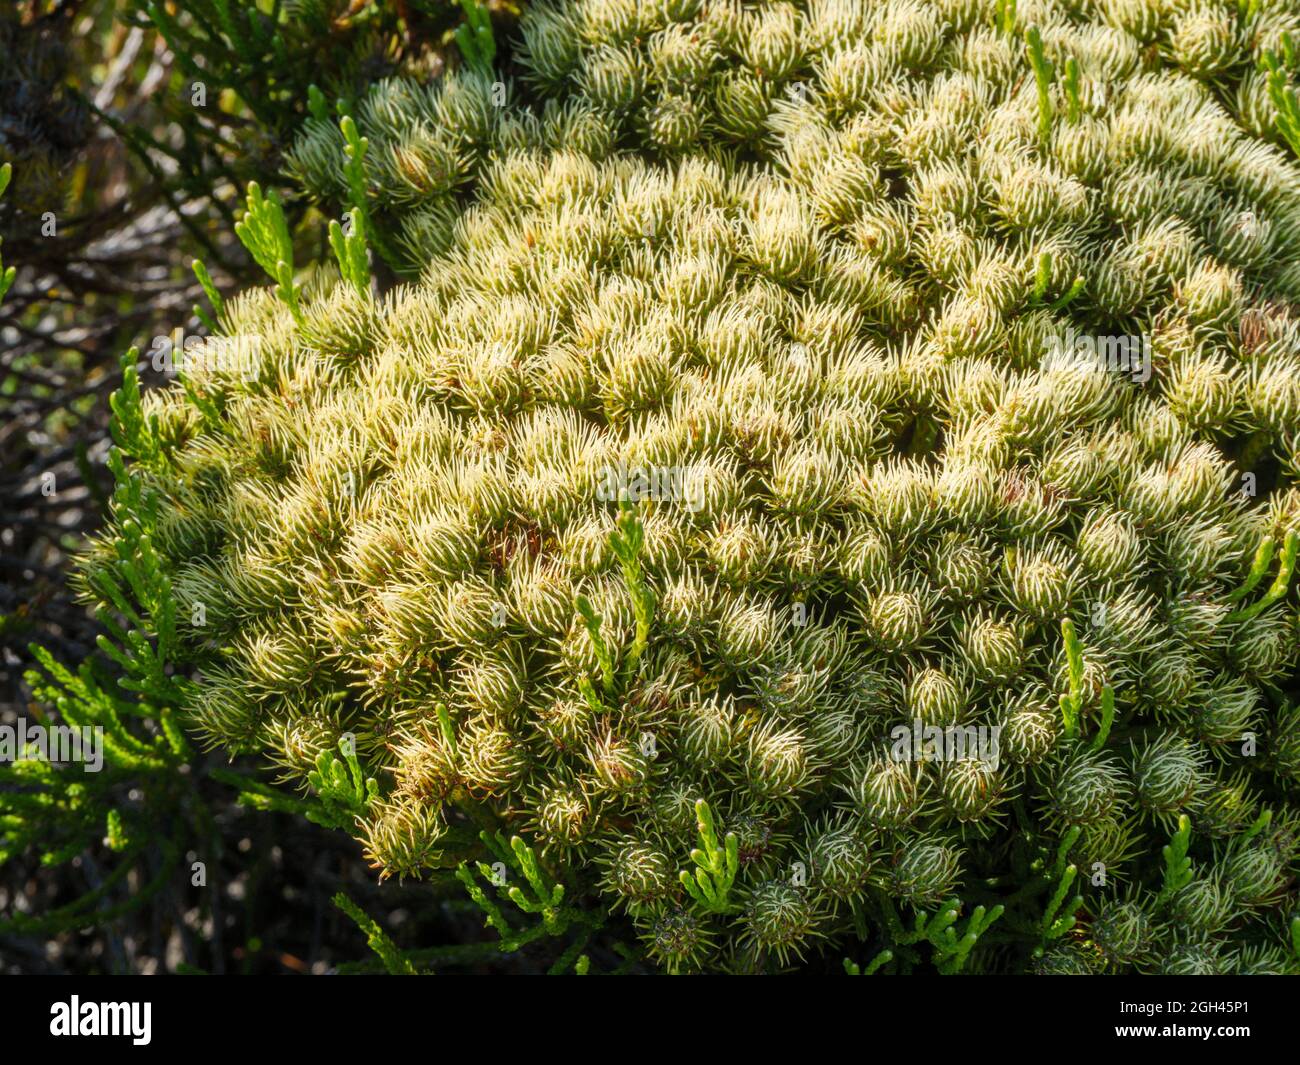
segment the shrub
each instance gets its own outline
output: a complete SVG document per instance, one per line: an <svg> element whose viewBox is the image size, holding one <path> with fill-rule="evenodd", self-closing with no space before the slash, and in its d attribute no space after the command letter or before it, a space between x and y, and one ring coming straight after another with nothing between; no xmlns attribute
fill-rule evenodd
<svg viewBox="0 0 1300 1065"><path fill-rule="evenodd" d="M533 7L522 22L524 81L552 102L500 109L477 74L438 89L384 82L336 137L322 113L294 155L307 181L366 189L336 247L345 283L323 268L301 283L277 261L277 205L252 193L246 235L280 285L235 296L178 388L118 403L139 492L116 519L137 523L175 591L176 660L197 678L186 720L209 745L267 755L289 779L304 780L322 754L353 743L379 790L358 800L356 830L383 875L420 876L455 867L511 948L530 940L473 878L471 862L574 957L595 929L634 930L642 956L668 970L777 970L847 953L871 971L1294 971L1297 606L1289 588L1300 522L1295 232L1300 218L1298 165L1238 104L1262 57L1300 17L1290 8L1124 4L833 3L704 6L593 1ZM401 240L424 266L418 282L372 296L355 240ZM87 582L121 563L101 549L85 562Z"/></svg>

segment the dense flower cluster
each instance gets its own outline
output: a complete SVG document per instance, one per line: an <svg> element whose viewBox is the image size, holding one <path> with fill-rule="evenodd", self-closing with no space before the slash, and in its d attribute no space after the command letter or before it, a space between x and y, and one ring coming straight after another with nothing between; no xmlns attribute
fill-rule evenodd
<svg viewBox="0 0 1300 1065"><path fill-rule="evenodd" d="M534 842L550 866L631 918L649 955L669 969L781 966L844 936L870 943L891 906L1007 900L1063 842L1084 897L1077 932L1056 940L1014 913L990 935L982 965L1045 970L1279 971L1300 823L1287 801L1300 783L1300 717L1286 703L1300 659L1295 599L1237 588L1300 523L1300 325L1289 302L1300 296L1300 166L1265 135L1271 123L1254 60L1300 22L1297 6L1146 0L998 5L960 0L752 4L589 0L534 6L521 23L527 83L554 100L532 112L483 79L463 75L442 90L384 82L362 106L371 189L424 274L377 300L323 277L304 294L300 319L264 290L227 304L225 333L258 340L252 373L198 359L187 386L151 396L160 449L142 468L161 502L153 539L171 574L202 683L190 719L206 738L233 751L264 751L298 778L347 731L389 784L359 830L382 870L406 876L461 860L474 822L493 817ZM701 798L736 844L738 875L716 907L683 890ZM1157 896L1160 849L1185 814L1204 853L1189 884ZM341 181L341 142L322 119L299 143L295 164L319 189ZM1028 27L1047 61L1035 76Z"/></svg>

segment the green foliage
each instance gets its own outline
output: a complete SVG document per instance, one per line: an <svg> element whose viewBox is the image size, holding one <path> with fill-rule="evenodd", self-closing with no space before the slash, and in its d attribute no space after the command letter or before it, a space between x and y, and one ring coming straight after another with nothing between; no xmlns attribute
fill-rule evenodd
<svg viewBox="0 0 1300 1065"><path fill-rule="evenodd" d="M224 311L224 302L217 289L205 264L199 259L194 259L191 264L192 269L212 307L215 318L198 305L193 308L195 314L211 332L216 333L219 328L215 319L219 319Z"/></svg>
<svg viewBox="0 0 1300 1065"><path fill-rule="evenodd" d="M0 260L0 300L1 302L12 284L16 276L16 268L12 266L4 267L2 258ZM0 198L3 196L10 183L12 175L12 164L7 162L0 166Z"/></svg>
<svg viewBox="0 0 1300 1065"><path fill-rule="evenodd" d="M1055 864L1048 882L1054 884L1053 892L1048 901L1039 925L1040 944L1035 953L1040 956L1045 946L1054 940L1059 940L1074 928L1077 918L1077 912L1084 902L1082 895L1076 894L1071 897L1070 892L1078 875L1078 868L1073 864L1068 863L1068 853L1077 842L1081 832L1080 826L1073 826L1065 835L1058 850Z"/></svg>
<svg viewBox="0 0 1300 1065"><path fill-rule="evenodd" d="M728 833L720 846L713 816L707 802L701 799L695 806L700 846L691 851L690 857L696 868L692 871L682 870L679 874L680 882L690 896L702 909L723 915L735 907L729 896L739 868L738 839L734 833Z"/></svg>
<svg viewBox="0 0 1300 1065"><path fill-rule="evenodd" d="M267 195L263 194L257 182L249 182L247 194L247 210L242 220L234 227L239 238L261 268L277 283L275 289L276 294L289 308L295 318L301 321L298 292L294 282L293 247L287 222L278 197L274 191ZM347 265L351 266L350 248Z"/></svg>
<svg viewBox="0 0 1300 1065"><path fill-rule="evenodd" d="M1081 645L1078 639L1073 622L1067 618L1062 621L1061 628L1066 654L1068 677L1068 692L1061 695L1059 700L1066 736L1072 738L1078 734L1080 717L1084 700L1083 685L1084 670Z"/></svg>
<svg viewBox="0 0 1300 1065"><path fill-rule="evenodd" d="M1177 830L1161 851L1165 864L1160 899L1166 901L1192 880L1191 861L1187 856L1191 835L1191 821L1184 815L1179 818Z"/></svg>
<svg viewBox="0 0 1300 1065"><path fill-rule="evenodd" d="M101 499L91 425L77 423L112 373L92 360L106 350L114 363L122 347L123 321L135 332L175 296L178 276L157 245L158 198L167 201L212 262L230 271L225 239L213 230L234 224L226 194L254 178L281 182L280 153L302 120L306 86L327 71L331 93L346 96L381 70L417 69L434 49L447 45L458 16L454 5L422 3L410 35L392 5L376 4L356 19L343 3L268 4L243 0L187 3L68 4L22 1L0 15L0 126L0 198L8 191L0 220L40 285L13 291L9 306L25 352L7 353L3 384L23 458L49 436L53 456L74 454L92 499ZM111 921L156 900L188 849L212 856L220 843L208 807L217 792L186 742L176 708L194 697L177 636L177 600L168 575L158 571L156 537L176 530L165 517L159 530L154 501L139 474L162 455L167 436L142 402L134 350L113 406L115 448L108 458L121 523L109 527L85 590L98 603L101 654L69 670L42 649L32 649L39 668L27 674L34 699L26 717L46 727L104 730L104 768L94 773L34 760L0 765L0 855L16 863L33 854L54 870L46 883L92 884L92 890L58 912L2 916L0 933L51 935ZM154 180L144 189L110 138L95 135L91 120L100 109ZM213 310L194 311L215 334L225 306L205 263L195 259L194 272ZM345 277L359 289L370 281L363 234L346 241ZM75 506L48 507L64 547L76 538ZM182 377L182 386L208 426L220 423L218 407ZM319 802L309 807L352 827L351 774L336 811ZM107 56L94 53L109 36L116 6L145 34L116 33ZM48 563L50 551L25 537L11 554ZM165 74L142 101L129 99L144 71ZM150 259L147 284L119 265L133 255ZM49 383L68 380L69 410L51 401ZM0 301L9 293L18 271L0 262ZM25 628L21 612L0 619L7 638ZM289 196L287 226L296 229L302 200ZM25 414L44 405L56 412L45 422L28 421ZM41 602L51 590L44 586L14 593ZM45 233L44 211L57 215L58 237ZM332 792L343 763L334 763L326 790ZM27 354L45 333L50 347ZM159 290L167 295L152 309L147 300ZM30 463L21 481L37 481ZM172 121L153 124L159 109ZM241 773L226 777L242 789Z"/></svg>
<svg viewBox="0 0 1300 1065"><path fill-rule="evenodd" d="M1005 36L1010 36L1014 34L1017 26L1017 0L995 0L995 8L994 23L998 30Z"/></svg>
<svg viewBox="0 0 1300 1065"><path fill-rule="evenodd" d="M1038 129L1040 144L1044 149L1048 147L1053 129L1054 107L1051 96L1051 89L1055 76L1055 67L1046 57L1040 32L1037 27L1030 26L1025 32L1025 39L1030 63L1035 77L1039 118Z"/></svg>
<svg viewBox="0 0 1300 1065"><path fill-rule="evenodd" d="M582 618L593 647L599 667L603 689L606 695L613 695L615 690L616 668L613 654L601 633L602 620L585 596L579 595L575 601L576 607Z"/></svg>
<svg viewBox="0 0 1300 1065"><path fill-rule="evenodd" d="M346 737L340 741L340 750L345 758L341 761L325 750L318 757L315 770L308 775L308 782L319 798L319 809L307 813L308 818L327 827L351 828L359 817L364 816L369 806L378 796L378 784L375 779L366 777L356 756L354 740Z"/></svg>
<svg viewBox="0 0 1300 1065"><path fill-rule="evenodd" d="M952 975L961 971L980 937L1002 914L1004 908L1000 905L987 912L983 906L976 907L963 925L957 926L958 911L955 907L947 910L930 921L926 928L925 935L936 948L935 964L941 974Z"/></svg>
<svg viewBox="0 0 1300 1065"><path fill-rule="evenodd" d="M479 74L485 76L491 75L496 52L496 46L487 5L475 0L458 0L465 15L465 22L456 29L455 40L466 63Z"/></svg>
<svg viewBox="0 0 1300 1065"><path fill-rule="evenodd" d="M413 961L408 956L398 949L391 939L371 917L343 892L334 895L334 904L351 918L366 935L368 944L382 962L385 970L390 975L418 975Z"/></svg>
<svg viewBox="0 0 1300 1065"><path fill-rule="evenodd" d="M916 910L911 928L907 928L899 918L892 902L878 893L873 907L882 919L882 937L890 945L879 951L863 969L846 957L844 967L847 975L870 975L881 970L911 972L923 960L918 948L923 945L930 948L929 961L941 975L956 975L963 971L982 936L1003 915L1004 907L999 904L989 909L980 904L971 910L964 922L959 922L965 906L959 899L946 899L933 914Z"/></svg>
<svg viewBox="0 0 1300 1065"><path fill-rule="evenodd" d="M635 634L620 669L615 651L610 647L602 631L603 621L586 596L579 594L574 601L590 639L599 668L604 696L612 697L635 677L638 666L648 644L655 603L654 592L647 586L641 565L641 556L644 545L644 528L634 508L625 501L621 504L618 525L609 538L610 550L619 564L635 618ZM594 698L596 707L601 705L593 690L590 700Z"/></svg>
<svg viewBox="0 0 1300 1065"><path fill-rule="evenodd" d="M152 544L153 511L141 482L142 465L128 471L115 450L109 464L117 482L114 499L122 519L103 540L106 562L86 579L99 604L100 648L118 668L112 673L98 660L86 661L74 673L39 646L29 649L39 667L25 676L36 704L50 708L37 719L51 740L58 731L75 736L70 764L59 764L46 752L0 761L0 863L33 852L44 866L63 866L105 847L113 865L96 886L54 911L0 917L0 934L53 935L94 924L110 922L148 904L176 873L187 848L215 856L221 847L197 775L189 771L194 753L186 737L179 708L188 701L193 687L170 669L177 643L175 607L170 584ZM114 438L141 463L156 456L156 423L142 412L133 352L124 359L125 383L112 399Z"/></svg>
<svg viewBox="0 0 1300 1065"><path fill-rule="evenodd" d="M331 120L323 92L316 88L312 110L287 157L290 175L313 199L327 205L344 204L362 219L365 235L380 258L399 274L415 277L428 253L445 247L459 204L459 193L486 148L485 135L502 110L496 81L464 68L426 86L413 81L381 80L355 98L338 96L339 122Z"/></svg>
<svg viewBox="0 0 1300 1065"><path fill-rule="evenodd" d="M1226 618L1230 622L1249 622L1286 596L1296 563L1297 550L1300 546L1300 535L1294 530L1288 530L1275 579L1262 597L1254 603L1232 613ZM1263 556L1263 566L1259 566L1261 554L1257 553L1251 572L1242 586L1234 594L1234 598L1248 593L1262 577L1267 567L1273 541L1270 539L1266 541L1270 546L1268 554Z"/></svg>
<svg viewBox="0 0 1300 1065"><path fill-rule="evenodd" d="M238 789L238 802L253 809L274 810L301 816L316 824L335 829L352 829L380 797L379 783L375 778L366 776L355 752L355 741L345 735L338 744L342 759L325 749L317 756L314 769L307 775L307 784L312 794L306 798L298 798L266 784L250 780L242 775L214 769L212 776Z"/></svg>
<svg viewBox="0 0 1300 1065"><path fill-rule="evenodd" d="M873 975L893 959L892 951L882 950L864 968L848 958L844 959L843 964L847 975Z"/></svg>
<svg viewBox="0 0 1300 1065"><path fill-rule="evenodd" d="M363 298L370 294L370 274L366 243L367 228L364 183L364 158L369 142L360 137L350 116L344 116L340 124L346 143L347 172L352 208L349 214L347 232L336 220L330 223L330 241L344 281L352 285Z"/></svg>
<svg viewBox="0 0 1300 1065"><path fill-rule="evenodd" d="M1282 36L1282 56L1267 50L1262 54L1262 64L1267 73L1268 94L1276 114L1276 129L1290 147L1293 153L1300 157L1300 100L1290 84L1289 71L1296 68L1295 49L1291 35L1285 32Z"/></svg>
<svg viewBox="0 0 1300 1065"><path fill-rule="evenodd" d="M632 604L635 622L635 633L623 667L625 684L636 676L641 659L648 645L655 607L655 596L645 579L641 559L645 542L644 527L634 508L625 503L621 505L618 526L610 538L610 549L617 560Z"/></svg>
<svg viewBox="0 0 1300 1065"><path fill-rule="evenodd" d="M501 833L485 831L480 835L489 860L476 863L479 874L497 894L506 897L521 915L539 920L519 928L480 884L466 862L457 867L456 875L473 901L484 912L486 924L499 935L499 950L512 954L543 937L563 941L572 936L552 966L551 974L561 974L579 964L582 950L591 937L604 923L602 915L565 904L565 886L548 876L541 866L534 849L517 836L506 839ZM580 971L586 971L590 962L583 962Z"/></svg>
<svg viewBox="0 0 1300 1065"><path fill-rule="evenodd" d="M1075 57L1071 56L1066 59L1064 78L1061 85L1066 96L1067 106L1067 120L1071 123L1078 123L1083 113L1083 105L1081 97L1080 67Z"/></svg>
<svg viewBox="0 0 1300 1065"><path fill-rule="evenodd" d="M42 671L30 671L27 678L35 697L57 713L57 718L40 718L41 727L72 729L78 739L72 748L77 760L63 766L38 755L0 765L8 786L0 799L0 860L6 860L34 847L44 865L64 864L105 838L110 849L123 855L118 883L147 852L158 822L193 800L192 788L179 774L192 753L172 707L156 708L136 698L89 662L71 673L42 648L31 648ZM26 927L68 928L85 922L88 909L109 892L109 888L78 900L59 913L30 918L17 916L3 923L6 932ZM141 802L122 807L117 799L129 784L142 792ZM167 870L169 874L179 854L169 845ZM102 760L96 768L95 743L102 744Z"/></svg>
<svg viewBox="0 0 1300 1065"><path fill-rule="evenodd" d="M1034 286L1028 301L1029 307L1044 307L1053 312L1060 312L1083 292L1085 283L1083 276L1076 276L1065 291L1055 300L1048 302L1047 295L1053 283L1053 278L1056 273L1052 252L1044 251L1038 257L1035 274Z"/></svg>

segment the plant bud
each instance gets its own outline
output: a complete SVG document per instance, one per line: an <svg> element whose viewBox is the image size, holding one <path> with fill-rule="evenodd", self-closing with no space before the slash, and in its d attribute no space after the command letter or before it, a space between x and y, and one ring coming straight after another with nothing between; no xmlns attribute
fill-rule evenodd
<svg viewBox="0 0 1300 1065"><path fill-rule="evenodd" d="M999 483L996 471L983 464L960 462L949 457L935 485L935 499L945 513L964 526L975 526L987 519L997 505Z"/></svg>
<svg viewBox="0 0 1300 1065"><path fill-rule="evenodd" d="M958 534L946 534L934 551L931 575L936 589L949 598L959 601L966 601L978 598L989 584L992 576L992 568L987 550L977 541Z"/></svg>
<svg viewBox="0 0 1300 1065"><path fill-rule="evenodd" d="M815 910L809 892L784 880L771 880L757 886L750 894L744 919L748 940L761 950L772 953L783 965L790 956L802 957L803 949L810 939L818 935L816 930L820 915Z"/></svg>
<svg viewBox="0 0 1300 1065"><path fill-rule="evenodd" d="M1145 808L1162 817L1170 817L1193 803L1209 784L1206 771L1205 755L1185 740L1167 733L1153 742L1135 756L1133 767L1133 777L1139 801Z"/></svg>
<svg viewBox="0 0 1300 1065"><path fill-rule="evenodd" d="M1033 618L1044 619L1059 617L1064 613L1075 587L1075 577L1065 552L1058 542L1047 542L1038 549L1020 549L1009 552L1006 558L1008 596L1017 607Z"/></svg>
<svg viewBox="0 0 1300 1065"><path fill-rule="evenodd" d="M1166 535L1166 549L1171 561L1194 581L1210 580L1222 566L1225 558L1230 555L1233 544L1231 532L1226 526L1215 522L1188 522L1175 525L1169 529Z"/></svg>
<svg viewBox="0 0 1300 1065"><path fill-rule="evenodd" d="M425 802L434 807L439 806L451 792L459 780L455 758L440 735L425 730L416 735L397 744L396 753L400 759L398 769L394 772L395 793Z"/></svg>
<svg viewBox="0 0 1300 1065"><path fill-rule="evenodd" d="M965 624L960 630L959 639L968 664L976 678L987 683L1004 683L1020 672L1024 662L1024 646L1022 636L1016 625L995 617L979 615Z"/></svg>
<svg viewBox="0 0 1300 1065"><path fill-rule="evenodd" d="M1268 612L1240 624L1229 645L1229 655L1234 667L1244 675L1263 681L1277 677L1289 667L1291 653L1297 642L1295 623L1282 612Z"/></svg>
<svg viewBox="0 0 1300 1065"><path fill-rule="evenodd" d="M528 681L523 663L517 651L503 648L491 650L479 655L465 654L459 657L453 680L453 691L459 703L495 719L506 721L513 717L522 703Z"/></svg>
<svg viewBox="0 0 1300 1065"><path fill-rule="evenodd" d="M669 973L677 973L694 970L712 945L710 933L702 921L689 909L673 908L666 911L657 918L651 928L649 939L649 948L651 955L661 962Z"/></svg>
<svg viewBox="0 0 1300 1065"><path fill-rule="evenodd" d="M766 132L766 123L771 105L772 88L770 82L746 70L727 70L721 74L714 87L713 101L720 129L727 135L742 142L756 140Z"/></svg>
<svg viewBox="0 0 1300 1065"><path fill-rule="evenodd" d="M453 645L468 649L477 647L490 641L498 631L496 621L501 615L503 607L493 589L483 579L474 577L455 582L442 590L438 619L444 637Z"/></svg>
<svg viewBox="0 0 1300 1065"><path fill-rule="evenodd" d="M656 34L650 42L651 60L658 80L673 87L688 88L695 86L706 78L717 54L712 42L707 38L694 33L686 26L678 24L670 26Z"/></svg>
<svg viewBox="0 0 1300 1065"><path fill-rule="evenodd" d="M1116 872L1133 859L1137 843L1137 823L1132 821L1122 820L1117 816L1108 816L1101 819L1083 824L1081 833L1075 847L1071 852L1071 859L1080 870L1091 870L1100 866L1110 873Z"/></svg>
<svg viewBox="0 0 1300 1065"><path fill-rule="evenodd" d="M610 731L596 737L587 748L587 759L595 775L594 786L613 795L626 797L638 791L647 781L652 767L650 761L638 745Z"/></svg>
<svg viewBox="0 0 1300 1065"><path fill-rule="evenodd" d="M806 728L809 749L816 761L831 765L842 764L861 748L865 730L860 719L852 707L835 704L828 706L814 706L809 716Z"/></svg>
<svg viewBox="0 0 1300 1065"><path fill-rule="evenodd" d="M1056 770L1049 791L1052 812L1068 824L1087 824L1107 819L1124 806L1126 788L1123 774L1117 762L1105 754L1082 750L1069 757Z"/></svg>
<svg viewBox="0 0 1300 1065"><path fill-rule="evenodd" d="M1171 633L1190 646L1212 646L1223 642L1221 631L1231 608L1228 604L1212 599L1208 593L1199 591L1185 591L1166 604L1169 625Z"/></svg>
<svg viewBox="0 0 1300 1065"><path fill-rule="evenodd" d="M861 831L849 822L830 825L811 839L808 853L811 885L817 892L834 900L849 900L861 891L873 866L873 861L869 846Z"/></svg>
<svg viewBox="0 0 1300 1065"><path fill-rule="evenodd" d="M468 788L490 794L500 793L516 782L528 769L528 757L518 739L501 726L482 721L475 724L458 741L463 778Z"/></svg>
<svg viewBox="0 0 1300 1065"><path fill-rule="evenodd" d="M363 846L367 859L384 870L382 876L420 876L431 861L437 860L441 850L439 845L447 830L437 807L409 799L384 804L365 821L363 827Z"/></svg>
<svg viewBox="0 0 1300 1065"><path fill-rule="evenodd" d="M1205 877L1192 881L1176 893L1171 901L1170 906L1174 918L1191 931L1210 935L1220 930L1232 918L1233 900L1216 879Z"/></svg>
<svg viewBox="0 0 1300 1065"><path fill-rule="evenodd" d="M1174 61L1188 73L1198 77L1213 77L1237 61L1238 42L1235 18L1226 11L1214 8L1209 5L1195 5L1176 16L1170 36L1170 49Z"/></svg>
<svg viewBox="0 0 1300 1065"><path fill-rule="evenodd" d="M1227 969L1225 963L1214 946L1210 944L1187 943L1176 945L1164 958L1158 971L1160 975L1173 976L1204 976L1223 975Z"/></svg>
<svg viewBox="0 0 1300 1065"><path fill-rule="evenodd" d="M916 592L905 590L883 592L872 597L864 613L867 629L874 643L886 653L905 651L915 647L926 635L929 624L926 611L926 605Z"/></svg>
<svg viewBox="0 0 1300 1065"><path fill-rule="evenodd" d="M852 790L853 800L868 824L883 829L895 829L907 824L920 812L922 804L921 791L917 764L875 756L858 774Z"/></svg>
<svg viewBox="0 0 1300 1065"><path fill-rule="evenodd" d="M1240 776L1227 781L1215 781L1208 790L1200 805L1194 813L1195 830L1214 840L1226 839L1238 834L1250 825L1256 814L1256 801L1249 793L1246 779Z"/></svg>
<svg viewBox="0 0 1300 1065"><path fill-rule="evenodd" d="M688 706L681 736L681 747L683 755L695 763L704 766L715 766L728 756L731 749L736 727L735 707L730 697L720 700L715 696Z"/></svg>
<svg viewBox="0 0 1300 1065"><path fill-rule="evenodd" d="M1245 681L1221 673L1194 701L1194 729L1199 739L1211 748L1241 742L1246 732L1253 731L1259 698L1259 690Z"/></svg>
<svg viewBox="0 0 1300 1065"><path fill-rule="evenodd" d="M1148 960L1155 945L1156 929L1152 919L1136 901L1115 900L1104 904L1092 924L1092 939L1111 964L1122 965L1141 964Z"/></svg>
<svg viewBox="0 0 1300 1065"><path fill-rule="evenodd" d="M917 70L927 67L933 62L944 40L945 26L942 15L936 7L908 4L900 4L880 9L874 35L884 53L895 63L906 68Z"/></svg>
<svg viewBox="0 0 1300 1065"><path fill-rule="evenodd" d="M1038 689L1017 695L1006 707L1001 718L1000 750L1013 764L1032 765L1042 761L1053 749L1060 733L1059 711L1051 705L1044 690Z"/></svg>
<svg viewBox="0 0 1300 1065"><path fill-rule="evenodd" d="M1288 878L1277 853L1268 847L1248 845L1237 848L1227 856L1219 868L1227 888L1239 904L1253 908L1269 904L1283 891Z"/></svg>
<svg viewBox="0 0 1300 1065"><path fill-rule="evenodd" d="M1033 971L1036 975L1059 976L1090 976L1096 974L1095 963L1081 946L1068 942L1054 946L1033 962Z"/></svg>
<svg viewBox="0 0 1300 1065"><path fill-rule="evenodd" d="M718 623L718 650L725 660L738 664L751 663L762 660L771 647L776 633L776 620L770 605L763 603L747 603L740 599L732 599L724 608Z"/></svg>
<svg viewBox="0 0 1300 1065"><path fill-rule="evenodd" d="M1018 540L1030 539L1058 525L1066 515L1061 497L1038 480L1013 469L1003 472L1000 486L1001 508L997 514L998 523L1009 536Z"/></svg>
<svg viewBox="0 0 1300 1065"><path fill-rule="evenodd" d="M606 47L591 55L579 70L580 86L585 95L605 111L618 112L633 106L643 89L643 73L635 53L629 49Z"/></svg>
<svg viewBox="0 0 1300 1065"><path fill-rule="evenodd" d="M1155 600L1146 592L1130 588L1116 598L1104 599L1094 604L1093 628L1097 646L1115 658L1132 657L1150 652L1161 640L1163 633Z"/></svg>
<svg viewBox="0 0 1300 1065"><path fill-rule="evenodd" d="M863 507L875 518L880 532L892 537L918 535L930 521L934 488L929 474L919 465L906 462L880 464L875 467L861 485Z"/></svg>
<svg viewBox="0 0 1300 1065"><path fill-rule="evenodd" d="M1222 358L1185 359L1172 370L1166 384L1166 398L1170 408L1187 426L1199 430L1223 431L1228 429L1239 409L1242 381Z"/></svg>
<svg viewBox="0 0 1300 1065"><path fill-rule="evenodd" d="M945 806L960 823L978 822L988 817L1005 798L1003 779L992 760L968 757L943 764L940 771L940 790Z"/></svg>
<svg viewBox="0 0 1300 1065"><path fill-rule="evenodd" d="M630 910L650 905L670 894L677 886L675 872L667 856L652 845L635 839L626 839L616 844L608 858L602 885L613 894Z"/></svg>
<svg viewBox="0 0 1300 1065"><path fill-rule="evenodd" d="M1087 442L1075 439L1066 442L1054 448L1046 458L1040 470L1041 476L1045 484L1071 498L1078 499L1092 495L1104 472L1097 451Z"/></svg>
<svg viewBox="0 0 1300 1065"><path fill-rule="evenodd" d="M697 109L687 96L665 95L649 113L648 122L650 136L654 143L668 151L682 151L693 145L699 136L701 119Z"/></svg>
<svg viewBox="0 0 1300 1065"><path fill-rule="evenodd" d="M962 685L948 673L936 668L925 668L916 673L907 688L906 700L908 715L928 725L948 725L958 723L965 717L967 694Z"/></svg>
<svg viewBox="0 0 1300 1065"><path fill-rule="evenodd" d="M949 895L960 877L960 851L935 838L919 837L899 846L886 873L891 893L897 898L922 908L935 906Z"/></svg>
<svg viewBox="0 0 1300 1065"><path fill-rule="evenodd" d="M1272 744L1272 762L1278 775L1293 782L1300 781L1300 706L1286 708L1278 714L1270 733Z"/></svg>
<svg viewBox="0 0 1300 1065"><path fill-rule="evenodd" d="M1237 975L1288 975L1290 971L1288 960L1281 950L1263 944L1244 948L1235 955L1228 970Z"/></svg>
<svg viewBox="0 0 1300 1065"><path fill-rule="evenodd" d="M735 835L738 842L738 856L741 866L765 873L770 873L775 854L788 841L788 837L777 832L770 816L750 810L728 817L726 824L726 831Z"/></svg>
<svg viewBox="0 0 1300 1065"><path fill-rule="evenodd" d="M777 546L771 538L769 527L745 518L722 526L711 536L706 546L709 558L722 578L733 585L745 585L757 582L767 573Z"/></svg>
<svg viewBox="0 0 1300 1065"><path fill-rule="evenodd" d="M1206 261L1195 268L1179 287L1178 296L1192 322L1210 325L1221 324L1237 316L1242 298L1241 280L1234 270Z"/></svg>
<svg viewBox="0 0 1300 1065"><path fill-rule="evenodd" d="M1099 509L1090 511L1078 536L1077 545L1078 556L1088 575L1104 580L1115 580L1138 573L1143 557L1143 543L1131 520L1125 515L1117 511Z"/></svg>
<svg viewBox="0 0 1300 1065"><path fill-rule="evenodd" d="M749 13L748 33L741 38L744 57L750 66L762 77L780 82L789 76L802 59L802 47L799 29L800 14L792 4L778 2L763 10Z"/></svg>
<svg viewBox="0 0 1300 1065"><path fill-rule="evenodd" d="M756 795L765 798L777 798L790 796L807 784L810 778L810 761L804 736L797 729L781 729L771 723L766 723L749 733L746 768L748 784Z"/></svg>
<svg viewBox="0 0 1300 1065"><path fill-rule="evenodd" d="M1199 658L1192 650L1181 644L1167 644L1154 652L1142 674L1139 689L1141 696L1160 712L1164 711L1181 717L1184 710L1188 708L1204 680L1206 671L1199 663Z"/></svg>

